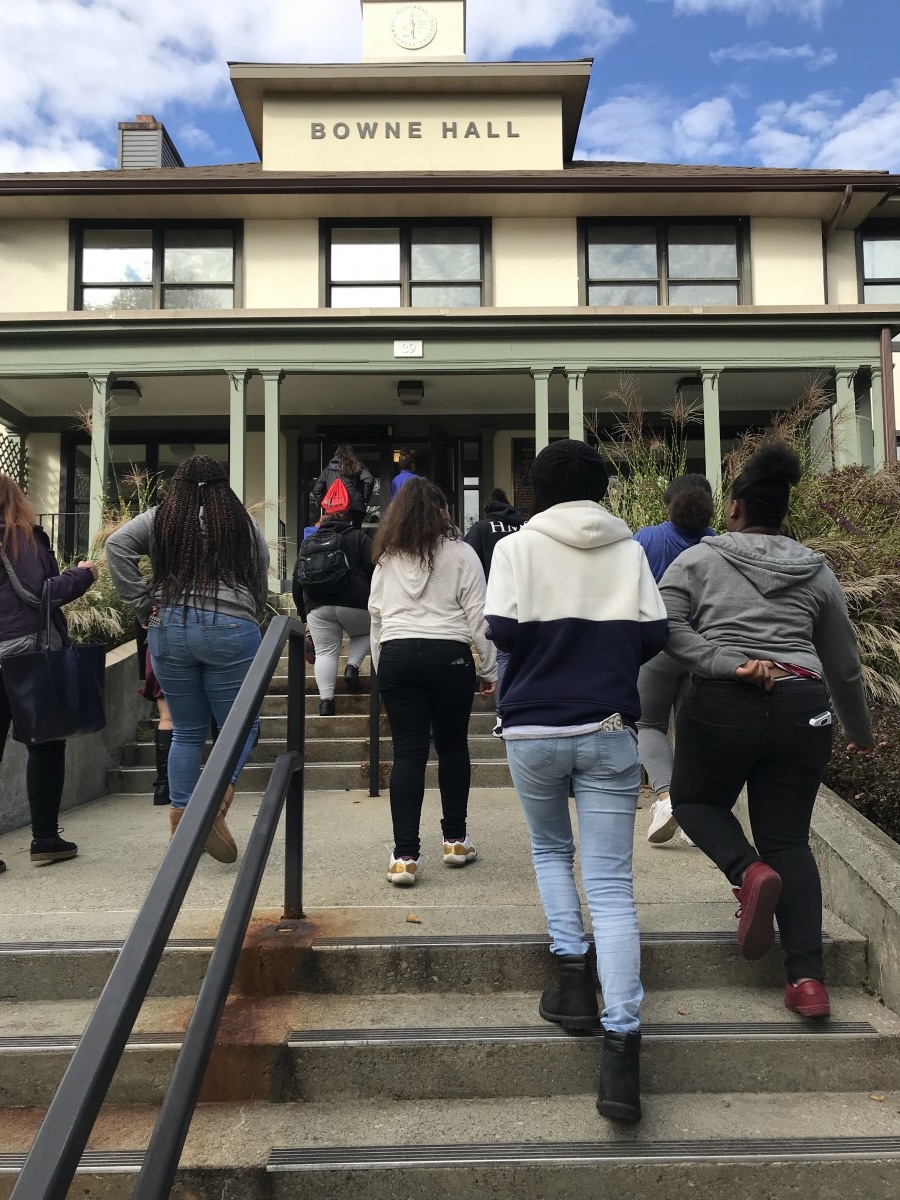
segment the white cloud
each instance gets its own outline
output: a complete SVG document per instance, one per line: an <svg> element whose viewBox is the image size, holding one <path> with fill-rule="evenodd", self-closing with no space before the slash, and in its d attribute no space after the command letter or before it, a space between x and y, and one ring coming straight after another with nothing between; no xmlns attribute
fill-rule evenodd
<svg viewBox="0 0 900 1200"><path fill-rule="evenodd" d="M767 62L782 63L799 60L810 72L832 66L837 60L838 55L832 48L817 49L808 44L790 47L777 45L767 42L759 42L754 44L743 43L721 48L710 53L710 60L718 65L725 61L732 61L740 63L753 62Z"/></svg>
<svg viewBox="0 0 900 1200"><path fill-rule="evenodd" d="M583 122L577 152L582 158L617 161L670 162L714 162L733 151L737 144L737 129L731 101L726 97L716 97L696 104L680 106L672 97L647 89L633 89L608 100L591 111Z"/></svg>
<svg viewBox="0 0 900 1200"><path fill-rule="evenodd" d="M7 0L0 5L0 170L22 170L22 161L40 161L46 169L112 165L116 123L147 111L164 119L167 106L207 110L232 102L226 61L295 62L355 62L362 51L359 0L329 0L317 4L299 0L139 0ZM529 47L549 47L562 38L573 37L590 53L600 53L631 30L632 20L616 13L611 0L469 0L469 57L502 58ZM190 122L198 130L196 112Z"/></svg>
<svg viewBox="0 0 900 1200"><path fill-rule="evenodd" d="M711 12L721 12L745 17L749 24L761 24L773 13L791 16L821 24L828 9L839 5L842 0L673 0L676 15L705 15Z"/></svg>
<svg viewBox="0 0 900 1200"><path fill-rule="evenodd" d="M890 87L870 94L849 110L843 111L843 102L832 93L818 92L801 101L790 104L780 101L761 106L747 146L764 165L793 167L810 166L828 169L896 170L900 167L900 79Z"/></svg>

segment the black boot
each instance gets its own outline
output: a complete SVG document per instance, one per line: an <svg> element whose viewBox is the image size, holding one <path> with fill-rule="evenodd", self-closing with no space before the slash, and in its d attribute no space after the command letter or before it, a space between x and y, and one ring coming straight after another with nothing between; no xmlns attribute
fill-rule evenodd
<svg viewBox="0 0 900 1200"><path fill-rule="evenodd" d="M566 1029L589 1029L597 1024L599 1008L589 955L573 956L556 955L556 961L559 973L559 986L545 989L539 1004L539 1014L545 1020L559 1024Z"/></svg>
<svg viewBox="0 0 900 1200"><path fill-rule="evenodd" d="M631 1124L640 1120L642 1115L640 1099L640 1033L627 1034L605 1031L604 1035L597 1104L597 1110L603 1116L615 1121Z"/></svg>
<svg viewBox="0 0 900 1200"><path fill-rule="evenodd" d="M76 857L78 852L77 844L61 839L58 832L53 836L32 839L30 853L30 861L37 863L62 861Z"/></svg>
<svg viewBox="0 0 900 1200"><path fill-rule="evenodd" d="M170 802L168 779L168 757L172 742L173 733L172 729L164 730L157 727L155 736L156 762L157 777L154 781L154 795L153 802L154 806L168 806Z"/></svg>

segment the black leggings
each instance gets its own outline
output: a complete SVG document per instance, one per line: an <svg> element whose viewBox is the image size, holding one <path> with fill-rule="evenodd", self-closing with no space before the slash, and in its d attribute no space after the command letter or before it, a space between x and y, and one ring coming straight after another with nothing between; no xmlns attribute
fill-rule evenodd
<svg viewBox="0 0 900 1200"><path fill-rule="evenodd" d="M442 829L446 841L465 838L471 767L468 746L468 725L474 697L476 674L470 646L461 642L406 638L382 643L377 675L392 734L394 758L390 786L395 855L418 857L420 848L419 830L431 731L438 759L438 776L443 812Z"/></svg>
<svg viewBox="0 0 900 1200"><path fill-rule="evenodd" d="M808 841L813 806L831 754L832 738L828 692L821 682L785 678L768 693L753 685L739 682L695 681L681 708L676 727L675 758L671 790L674 814L685 833L710 857L734 885L739 887L744 870L759 858L780 874L783 886L776 918L786 959L787 977L793 982L800 978L824 979L822 947L822 899L819 872ZM750 844L732 810L745 783L747 787L749 814L755 847ZM829 723L821 726L809 723L829 713Z"/></svg>
<svg viewBox="0 0 900 1200"><path fill-rule="evenodd" d="M28 747L26 771L26 787L30 811L32 834L35 839L46 839L58 836L58 819L64 784L66 741L55 741ZM12 721L5 685L0 671L0 758L1 762Z"/></svg>

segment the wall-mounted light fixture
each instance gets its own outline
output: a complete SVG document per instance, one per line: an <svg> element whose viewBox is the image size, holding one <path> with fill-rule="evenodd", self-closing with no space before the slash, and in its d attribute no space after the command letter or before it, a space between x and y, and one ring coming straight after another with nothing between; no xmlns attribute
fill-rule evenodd
<svg viewBox="0 0 900 1200"><path fill-rule="evenodd" d="M142 397L142 392L138 382L131 380L116 380L109 385L109 398L119 406L136 406Z"/></svg>
<svg viewBox="0 0 900 1200"><path fill-rule="evenodd" d="M424 396L424 383L420 380L400 380L397 386L397 393L401 404L407 406L416 406L422 403Z"/></svg>

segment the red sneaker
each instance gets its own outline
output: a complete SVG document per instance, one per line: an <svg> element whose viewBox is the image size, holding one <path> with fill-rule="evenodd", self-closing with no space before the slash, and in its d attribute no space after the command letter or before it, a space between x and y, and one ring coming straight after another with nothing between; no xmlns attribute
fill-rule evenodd
<svg viewBox="0 0 900 1200"><path fill-rule="evenodd" d="M774 944L774 916L782 888L781 876L760 860L756 860L748 867L744 874L741 887L733 889L740 906L736 915L739 919L737 938L740 951L745 959L752 961L762 958Z"/></svg>
<svg viewBox="0 0 900 1200"><path fill-rule="evenodd" d="M827 990L823 983L816 980L809 979L797 984L788 982L785 989L784 1004L791 1011L807 1018L822 1018L830 1016L830 1002Z"/></svg>

